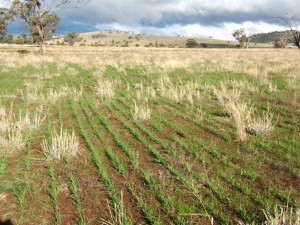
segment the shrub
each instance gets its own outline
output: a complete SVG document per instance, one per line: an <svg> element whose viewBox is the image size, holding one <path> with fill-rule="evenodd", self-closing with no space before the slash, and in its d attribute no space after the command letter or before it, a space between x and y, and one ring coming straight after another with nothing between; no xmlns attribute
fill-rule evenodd
<svg viewBox="0 0 300 225"><path fill-rule="evenodd" d="M79 34L78 34L75 32L69 32L69 34L68 32L64 38L64 41L68 43L69 43L70 46L73 46L74 45L76 41L80 40L79 38Z"/></svg>
<svg viewBox="0 0 300 225"><path fill-rule="evenodd" d="M128 43L123 43L125 44L121 45L121 47L129 47Z"/></svg>
<svg viewBox="0 0 300 225"><path fill-rule="evenodd" d="M23 54L29 54L31 52L25 49L20 49L22 50L18 50L18 53Z"/></svg>
<svg viewBox="0 0 300 225"><path fill-rule="evenodd" d="M18 37L15 42L17 45L23 45L24 43L24 39L22 37Z"/></svg>
<svg viewBox="0 0 300 225"><path fill-rule="evenodd" d="M283 39L277 39L274 43L274 48L285 48L286 43L285 42Z"/></svg>
<svg viewBox="0 0 300 225"><path fill-rule="evenodd" d="M186 47L189 48L194 48L199 44L195 41L197 40L192 39L188 39L186 43Z"/></svg>
<svg viewBox="0 0 300 225"><path fill-rule="evenodd" d="M104 34L95 34L91 36L93 37L91 38L96 39L101 38L105 38L108 36Z"/></svg>

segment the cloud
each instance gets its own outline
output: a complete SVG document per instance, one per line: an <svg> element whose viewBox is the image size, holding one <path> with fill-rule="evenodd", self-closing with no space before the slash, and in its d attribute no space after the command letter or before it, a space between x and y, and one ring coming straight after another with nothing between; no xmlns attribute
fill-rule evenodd
<svg viewBox="0 0 300 225"><path fill-rule="evenodd" d="M62 19L58 32L63 33L67 31L91 31L94 29L109 29L135 31L141 33L151 33L171 35L208 36L213 36L217 38L223 38L230 39L234 29L244 27L248 33L257 33L263 31L271 31L284 29L277 18L283 16L288 10L292 9L296 12L300 13L300 5L297 0L214 0L210 1L204 0L90 0L87 4L82 4L79 8L73 7L59 12ZM2 2L6 0L0 0Z"/></svg>
<svg viewBox="0 0 300 225"><path fill-rule="evenodd" d="M80 18L80 20L95 21L99 23L116 22L126 24L147 24L156 25L170 23L176 23L185 24L202 22L208 23L234 22L238 21L242 22L255 20L255 21L271 19L281 16L290 9L300 12L300 4L295 0L246 0L242 1L238 0L214 0L212 1L202 0L124 0L91 0L88 4L84 5L80 10L71 10L66 15L75 18Z"/></svg>
<svg viewBox="0 0 300 225"><path fill-rule="evenodd" d="M262 22L253 22L249 21L241 24L235 23L224 23L219 26L207 26L196 24L191 24L185 25L175 24L168 26L163 27L145 26L131 26L126 24L114 23L97 24L95 27L96 30L110 30L127 31L137 33L141 33L163 35L172 35L176 36L179 35L193 37L200 37L207 38L211 36L216 39L220 39L229 40L233 39L232 34L234 30L241 28L245 28L247 34L249 35L257 33L266 32L270 32L276 30L285 30L285 27L274 24L269 24Z"/></svg>

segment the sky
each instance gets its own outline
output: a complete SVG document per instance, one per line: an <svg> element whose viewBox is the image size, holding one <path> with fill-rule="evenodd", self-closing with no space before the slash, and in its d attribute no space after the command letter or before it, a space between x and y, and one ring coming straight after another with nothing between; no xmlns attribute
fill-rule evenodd
<svg viewBox="0 0 300 225"><path fill-rule="evenodd" d="M60 10L58 13L62 18L57 30L58 35L73 31L78 32L85 32L101 30L115 30L156 35L166 35L200 37L212 37L216 39L220 39L231 40L233 31L243 27L248 35L258 33L285 30L284 24L278 19L284 17L285 13L292 10L298 15L300 12L300 5L297 0L196 0L90 0L89 2L79 5L69 5L67 9ZM16 34L24 31L20 21L16 21L8 27L9 31ZM7 6L10 0L0 0L0 7ZM44 0L44 2L51 2L60 0Z"/></svg>

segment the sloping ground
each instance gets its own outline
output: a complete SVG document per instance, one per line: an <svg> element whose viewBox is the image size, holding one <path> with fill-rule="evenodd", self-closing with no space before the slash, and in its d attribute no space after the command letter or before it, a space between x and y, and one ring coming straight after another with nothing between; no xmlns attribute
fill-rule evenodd
<svg viewBox="0 0 300 225"><path fill-rule="evenodd" d="M84 33L79 34L79 41L75 43L75 46L90 46L107 47L111 46L118 47L149 47L155 48L157 47L182 48L186 46L186 41L189 39L195 39L200 45L200 47L206 46L208 48L235 48L238 44L237 42L233 41L220 40L204 38L200 38L181 36L160 36L141 34L134 34L127 32L115 32L103 31L94 32ZM250 47L273 47L273 44L254 44L254 42L250 44ZM56 37L48 44L55 44L63 42L63 37Z"/></svg>
<svg viewBox="0 0 300 225"><path fill-rule="evenodd" d="M278 51L272 50L241 50L123 49L67 48L50 48L48 55L41 57L31 52L24 55L13 49L1 49L0 58L0 106L1 136L6 140L11 140L12 135L6 135L3 125L12 112L16 115L10 122L20 122L26 111L30 112L32 122L36 111L41 108L41 126L35 130L28 129L23 133L30 134L24 146L17 151L18 145L14 148L2 148L0 162L0 214L2 218L10 218L17 224L209 224L235 224L239 221L259 223L265 220L264 211L272 212L276 204L285 205L295 208L300 208L300 125L299 65L292 60L299 52L291 50ZM266 135L254 135L253 130L246 133L248 140L240 141L233 115L217 99L215 90L221 90L223 84L231 97L234 92L241 93L236 102L244 102L256 108L254 117L266 118L271 114L271 125L275 127ZM74 131L78 137L80 145L78 154L73 158L51 160L46 158L41 146L42 140L50 140L54 130L59 131L61 127L69 132ZM144 113L135 114L135 103L138 108L151 110L150 119L145 121L133 118Z"/></svg>

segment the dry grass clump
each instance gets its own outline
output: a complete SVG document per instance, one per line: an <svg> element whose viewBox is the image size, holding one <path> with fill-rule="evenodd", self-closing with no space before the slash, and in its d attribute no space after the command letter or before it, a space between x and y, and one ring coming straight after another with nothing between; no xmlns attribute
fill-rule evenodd
<svg viewBox="0 0 300 225"><path fill-rule="evenodd" d="M136 101L134 101L134 108L132 112L133 118L136 120L140 120L145 121L150 120L151 116L151 109L150 109L146 100L144 100L139 104L138 105Z"/></svg>
<svg viewBox="0 0 300 225"><path fill-rule="evenodd" d="M51 72L48 70L47 69L41 77L43 80L50 80L55 77L59 77L62 75L58 72L54 72L56 73Z"/></svg>
<svg viewBox="0 0 300 225"><path fill-rule="evenodd" d="M158 84L158 86L161 96L165 97L171 100L176 102L187 101L190 105L194 105L194 100L199 100L201 95L200 92L200 87L199 83L190 81L185 83L182 82L178 84L173 83L168 76L163 76L159 79Z"/></svg>
<svg viewBox="0 0 300 225"><path fill-rule="evenodd" d="M231 80L226 82L227 84L228 85L232 87L232 89L234 89L239 90L243 92L258 93L259 91L259 86L258 86L252 82L253 83L251 83L246 80Z"/></svg>
<svg viewBox="0 0 300 225"><path fill-rule="evenodd" d="M15 127L22 131L26 132L30 132L39 129L43 123L45 119L45 115L44 117L43 114L44 109L42 104L36 111L34 115L35 116L31 116L28 108L26 109L25 114L19 113L19 118L15 123Z"/></svg>
<svg viewBox="0 0 300 225"><path fill-rule="evenodd" d="M36 79L38 80L25 80L23 85L26 89L28 92L33 91L37 91L41 89L42 87L42 83L40 79Z"/></svg>
<svg viewBox="0 0 300 225"><path fill-rule="evenodd" d="M80 97L82 94L82 86L80 90L74 89L67 86L60 86L58 89L50 88L47 93L46 97L46 101L50 103L50 104L54 104L60 99L66 98L69 94L70 95L76 98Z"/></svg>
<svg viewBox="0 0 300 225"><path fill-rule="evenodd" d="M273 214L266 212L265 213L266 220L264 224L267 225L300 225L300 210L298 209L294 209L293 207L285 206L276 206Z"/></svg>
<svg viewBox="0 0 300 225"><path fill-rule="evenodd" d="M8 126L5 130L5 131L0 132L0 152L2 151L6 151L11 152L23 150L25 147L29 137L29 134L21 130L14 126Z"/></svg>
<svg viewBox="0 0 300 225"><path fill-rule="evenodd" d="M39 92L42 87L42 84L40 80L39 79L33 82L32 80L25 80L24 84L23 85L26 89L26 93L24 97L23 95L23 98L27 104L40 103L44 103L45 101L45 97L41 94Z"/></svg>
<svg viewBox="0 0 300 225"><path fill-rule="evenodd" d="M264 112L262 116L250 116L247 121L246 129L248 133L256 135L262 135L262 136L271 134L275 126L274 125L274 114L268 111L269 112Z"/></svg>
<svg viewBox="0 0 300 225"><path fill-rule="evenodd" d="M46 101L46 99L44 95L40 93L38 93L38 90L33 90L29 92L25 95L24 99L27 104L41 103L45 103Z"/></svg>
<svg viewBox="0 0 300 225"><path fill-rule="evenodd" d="M12 120L13 120L12 110L8 111L4 106L0 106L0 135L2 132L2 134L4 133L10 128Z"/></svg>
<svg viewBox="0 0 300 225"><path fill-rule="evenodd" d="M150 85L145 88L142 82L135 85L136 90L137 88L136 94L137 100L140 101L144 99L156 99L156 91L154 87L155 86ZM126 89L130 91L130 86L129 88Z"/></svg>
<svg viewBox="0 0 300 225"><path fill-rule="evenodd" d="M300 225L300 210L298 209L292 208L294 207L276 205L274 208L274 212L270 213L269 211L265 211L264 209L265 221L260 224L263 225ZM239 222L240 225L251 225L243 222ZM250 224L256 225L258 224L254 223L254 222Z"/></svg>
<svg viewBox="0 0 300 225"><path fill-rule="evenodd" d="M1 119L6 117L6 112L7 114L6 109L4 106L0 105L0 121Z"/></svg>
<svg viewBox="0 0 300 225"><path fill-rule="evenodd" d="M17 96L17 94L10 93L4 92L6 93L2 93L0 94L0 98L6 98L15 99Z"/></svg>
<svg viewBox="0 0 300 225"><path fill-rule="evenodd" d="M26 145L32 131L37 130L40 128L45 118L42 116L43 108L41 107L37 110L33 116L31 116L29 111L27 108L25 112L26 113L20 112L17 118L12 111L12 105L10 110L8 110L2 106L0 108L1 112L0 121L0 151L8 151L10 152L22 150Z"/></svg>
<svg viewBox="0 0 300 225"><path fill-rule="evenodd" d="M98 67L96 71L93 72L93 76L97 78L99 78L103 76L105 72L105 67L99 67L101 68Z"/></svg>
<svg viewBox="0 0 300 225"><path fill-rule="evenodd" d="M289 72L291 73L287 73L285 77L289 88L292 89L297 89L295 90L299 89L300 81L300 76L298 72Z"/></svg>
<svg viewBox="0 0 300 225"><path fill-rule="evenodd" d="M237 135L240 141L247 141L247 132L251 134L260 135L269 135L274 128L273 118L273 114L269 112L265 113L261 116L254 116L255 108L250 104L248 104L240 100L241 92L240 90L234 88L229 90L224 83L221 83L220 87L214 89L214 92L219 101L231 115L234 121L237 131Z"/></svg>
<svg viewBox="0 0 300 225"><path fill-rule="evenodd" d="M70 75L74 76L78 75L78 71L74 68L70 67L69 68L68 67L66 71L68 75Z"/></svg>
<svg viewBox="0 0 300 225"><path fill-rule="evenodd" d="M74 130L71 134L66 131L65 131L61 128L59 133L55 132L57 131L52 131L51 134L51 138L49 142L47 140L43 140L41 144L42 149L46 157L46 158L53 159L59 159L59 160L66 157L70 158L75 156L78 152L79 148L79 142L77 136L76 137Z"/></svg>
<svg viewBox="0 0 300 225"><path fill-rule="evenodd" d="M115 95L115 87L116 85L114 81L112 80L106 79L102 79L104 78L100 77L97 84L96 91L97 95L102 98L106 99L113 98Z"/></svg>
<svg viewBox="0 0 300 225"><path fill-rule="evenodd" d="M278 90L277 86L267 78L262 78L261 80L260 78L260 83L267 91L272 92L277 92Z"/></svg>

